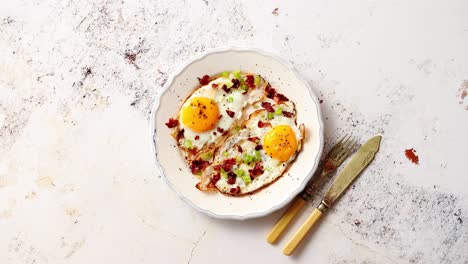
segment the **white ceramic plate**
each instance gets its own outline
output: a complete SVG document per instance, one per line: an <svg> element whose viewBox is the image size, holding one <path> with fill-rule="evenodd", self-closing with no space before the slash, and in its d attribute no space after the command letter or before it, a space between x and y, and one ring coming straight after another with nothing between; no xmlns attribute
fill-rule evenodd
<svg viewBox="0 0 468 264"><path fill-rule="evenodd" d="M323 144L323 125L318 101L308 85L287 62L274 55L257 49L230 47L211 50L191 60L171 76L165 85L161 94L154 104L150 121L154 154L157 166L163 178L181 198L200 211L213 217L227 219L246 219L264 216L282 207L292 200L305 186L316 168L321 155ZM304 123L306 128L306 136L302 150L297 157L296 161L292 164L287 173L270 186L252 195L241 197L232 197L213 192L209 193L199 191L195 186L198 181L196 177L192 175L182 156L176 146L175 140L170 136L171 130L164 125L170 117L175 117L183 99L197 86L198 82L197 78L206 74L212 75L225 71L231 71L237 69L260 74L280 92L296 103L298 124Z"/></svg>

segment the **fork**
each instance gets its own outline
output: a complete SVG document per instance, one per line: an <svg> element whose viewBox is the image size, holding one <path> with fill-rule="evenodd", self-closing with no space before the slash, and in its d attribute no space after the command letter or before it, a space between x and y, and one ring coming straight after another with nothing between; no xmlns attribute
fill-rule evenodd
<svg viewBox="0 0 468 264"><path fill-rule="evenodd" d="M307 202L313 199L313 194L325 181L343 162L349 155L356 144L357 141L349 135L345 135L331 148L326 157L319 166L311 181L307 185L306 187L287 210L285 212L275 225L267 236L267 241L272 244L275 243L283 232Z"/></svg>

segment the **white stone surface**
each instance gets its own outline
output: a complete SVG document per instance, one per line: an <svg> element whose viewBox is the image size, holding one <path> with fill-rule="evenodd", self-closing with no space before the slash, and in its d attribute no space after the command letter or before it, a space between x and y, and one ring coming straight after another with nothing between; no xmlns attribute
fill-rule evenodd
<svg viewBox="0 0 468 264"><path fill-rule="evenodd" d="M146 1L76 1L32 0L28 1L1 1L0 14L0 263L342 263L468 263L468 182L467 163L468 137L468 82L468 2L464 0L362 1ZM384 136L381 152L293 257L284 257L280 250L286 239L274 246L265 243L265 235L282 212L260 219L241 222L214 220L200 214L178 199L158 176L151 157L148 124L150 106L169 74L184 61L204 50L223 45L250 45L278 53L296 66L322 99L327 143L333 142L339 136L352 131L364 140L377 132ZM411 164L402 153L408 148L415 148L420 157L420 165ZM293 231L314 207L310 206L295 225Z"/></svg>

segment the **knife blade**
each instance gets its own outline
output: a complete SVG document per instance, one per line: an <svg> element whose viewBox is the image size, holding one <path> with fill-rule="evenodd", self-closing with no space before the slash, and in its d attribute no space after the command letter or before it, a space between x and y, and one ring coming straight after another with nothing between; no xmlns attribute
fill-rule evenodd
<svg viewBox="0 0 468 264"><path fill-rule="evenodd" d="M285 255L291 255L292 253L308 232L312 227L321 217L338 199L354 180L369 164L374 158L379 149L382 136L375 136L367 141L364 145L362 145L333 183L325 195L321 202L304 223L288 242L282 250Z"/></svg>
<svg viewBox="0 0 468 264"><path fill-rule="evenodd" d="M332 206L335 202L353 181L368 165L374 158L379 149L381 138L381 136L375 136L367 141L355 154L350 161L345 167L332 184L328 191L326 193L322 201L328 208Z"/></svg>

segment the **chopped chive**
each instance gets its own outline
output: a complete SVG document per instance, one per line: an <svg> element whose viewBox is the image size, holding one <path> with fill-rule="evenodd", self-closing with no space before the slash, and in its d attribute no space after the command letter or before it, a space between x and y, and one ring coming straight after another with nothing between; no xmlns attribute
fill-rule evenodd
<svg viewBox="0 0 468 264"><path fill-rule="evenodd" d="M223 153L223 156L227 157L229 155L227 151Z"/></svg>
<svg viewBox="0 0 468 264"><path fill-rule="evenodd" d="M254 79L255 83L255 86L259 87L257 86L259 86L261 81L261 77L259 75L255 75Z"/></svg>
<svg viewBox="0 0 468 264"><path fill-rule="evenodd" d="M229 80L225 82L225 85L228 87L226 88L231 88L233 86L233 82Z"/></svg>
<svg viewBox="0 0 468 264"><path fill-rule="evenodd" d="M202 160L206 161L210 160L213 154L212 152L208 152L206 153L202 156Z"/></svg>
<svg viewBox="0 0 468 264"><path fill-rule="evenodd" d="M228 100L229 103L232 103L234 101L233 97L229 97Z"/></svg>
<svg viewBox="0 0 468 264"><path fill-rule="evenodd" d="M223 169L221 167L221 169L220 173L223 178L226 179L228 178L227 172Z"/></svg>
<svg viewBox="0 0 468 264"><path fill-rule="evenodd" d="M240 70L236 70L232 72L232 73L234 77L235 78L239 80L241 80L241 75Z"/></svg>
<svg viewBox="0 0 468 264"><path fill-rule="evenodd" d="M255 150L255 161L261 161L261 155L259 150Z"/></svg>
<svg viewBox="0 0 468 264"><path fill-rule="evenodd" d="M240 169L236 169L234 172L235 174L243 180L246 185L250 184L251 182L250 174L249 176L244 170Z"/></svg>
<svg viewBox="0 0 468 264"><path fill-rule="evenodd" d="M277 115L282 115L282 109L283 108L279 107L275 110L274 114Z"/></svg>
<svg viewBox="0 0 468 264"><path fill-rule="evenodd" d="M194 148L194 147L191 140L190 139L186 139L184 143L184 146L189 149L190 149L190 150Z"/></svg>
<svg viewBox="0 0 468 264"><path fill-rule="evenodd" d="M227 78L228 78L230 74L228 73L230 72L224 71L222 73L222 77Z"/></svg>
<svg viewBox="0 0 468 264"><path fill-rule="evenodd" d="M254 157L246 153L245 155L244 153L243 159L244 163L249 164L253 161Z"/></svg>
<svg viewBox="0 0 468 264"><path fill-rule="evenodd" d="M268 119L273 119L274 115L274 113L269 112L268 115Z"/></svg>

